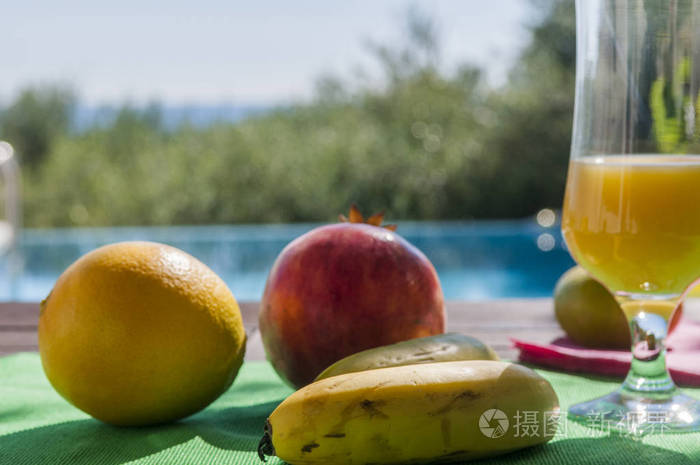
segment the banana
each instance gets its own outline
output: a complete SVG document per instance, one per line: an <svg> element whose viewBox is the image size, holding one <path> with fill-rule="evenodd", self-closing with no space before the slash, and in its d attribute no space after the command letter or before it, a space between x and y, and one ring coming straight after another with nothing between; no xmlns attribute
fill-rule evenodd
<svg viewBox="0 0 700 465"><path fill-rule="evenodd" d="M555 432L555 421L559 411L558 399L550 384L533 370L511 363L496 361L452 361L383 368L340 375L317 381L293 393L274 410L266 422L265 433L258 447L260 458L265 462L265 455L274 455L293 465L342 465L447 462L474 459L502 454L549 441ZM529 429L522 427L529 418Z"/></svg>
<svg viewBox="0 0 700 465"><path fill-rule="evenodd" d="M448 333L408 340L359 352L344 358L334 363L317 376L316 380L347 373L387 367L423 363L463 360L498 360L496 353L487 345L475 338L458 333Z"/></svg>

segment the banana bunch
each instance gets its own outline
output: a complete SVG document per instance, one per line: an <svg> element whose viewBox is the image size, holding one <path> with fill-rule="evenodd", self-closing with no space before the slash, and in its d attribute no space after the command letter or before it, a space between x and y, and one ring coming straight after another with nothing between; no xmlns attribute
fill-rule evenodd
<svg viewBox="0 0 700 465"><path fill-rule="evenodd" d="M263 462L266 455L274 455L293 465L334 465L418 463L461 461L497 455L546 442L553 436L556 424L543 423L559 413L558 398L548 382L532 370L515 364L497 361L453 361L375 369L335 376L317 381L297 391L281 403L269 417L258 450ZM530 421L528 431L516 426L515 421L522 422L524 414L538 418L537 424Z"/></svg>

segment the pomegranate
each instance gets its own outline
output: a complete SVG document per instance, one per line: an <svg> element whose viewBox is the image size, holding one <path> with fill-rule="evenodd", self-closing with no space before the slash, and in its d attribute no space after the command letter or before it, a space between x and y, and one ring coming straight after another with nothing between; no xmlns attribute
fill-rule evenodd
<svg viewBox="0 0 700 465"><path fill-rule="evenodd" d="M295 387L300 387L310 382L324 369L341 358L360 351L405 340L443 333L445 328L444 300L437 273L428 259L415 247L394 232L395 226L381 226L383 214L372 215L366 222L354 205L348 219L341 215L342 223L319 227L299 237L286 246L277 258L269 274L261 303L259 327L267 357L281 378Z"/></svg>

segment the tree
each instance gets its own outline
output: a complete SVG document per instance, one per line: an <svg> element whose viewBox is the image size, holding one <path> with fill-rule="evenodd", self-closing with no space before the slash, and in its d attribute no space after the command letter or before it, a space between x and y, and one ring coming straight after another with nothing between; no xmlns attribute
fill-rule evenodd
<svg viewBox="0 0 700 465"><path fill-rule="evenodd" d="M75 93L67 86L51 86L49 87L32 87L24 89L10 106L0 113L0 137L11 143L16 149L22 165L34 168L44 160L52 148L52 144L58 136L64 134L70 129L76 102Z"/></svg>
<svg viewBox="0 0 700 465"><path fill-rule="evenodd" d="M533 214L542 207L560 207L563 197L570 149L574 96L575 66L575 27L573 1L569 0L534 1L535 11L541 12L530 29L532 39L511 71L508 86L493 93L488 104L495 116L490 128L480 175L480 180L491 195L474 212L475 217L515 217Z"/></svg>
<svg viewBox="0 0 700 465"><path fill-rule="evenodd" d="M27 89L0 116L0 135L14 143L31 169L24 178L26 225L35 226L331 221L354 200L366 211L386 210L389 218L421 220L525 217L544 207L560 206L562 200L570 145L575 55L573 3L565 0L538 0L529 43L523 50L504 88L489 88L479 69L466 63L450 75L440 68L438 31L433 20L413 10L408 16L405 42L392 46L370 46L383 72L381 83L330 76L319 81L315 100L288 106L235 123L219 123L203 129L184 125L172 131L164 127L157 104L145 109L123 106L109 121L78 131L69 130L74 96L63 88Z"/></svg>

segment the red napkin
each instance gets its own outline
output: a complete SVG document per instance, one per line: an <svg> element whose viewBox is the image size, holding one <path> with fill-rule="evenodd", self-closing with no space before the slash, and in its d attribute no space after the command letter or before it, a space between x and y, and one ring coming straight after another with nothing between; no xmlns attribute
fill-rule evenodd
<svg viewBox="0 0 700 465"><path fill-rule="evenodd" d="M576 344L564 336L544 345L512 338L515 348L520 350L519 360L524 362L552 368L575 372L624 377L628 372L632 356L631 352L623 350L606 350L585 348ZM673 379L677 384L689 386L700 386L700 323L688 320L683 318L667 340L667 365Z"/></svg>

